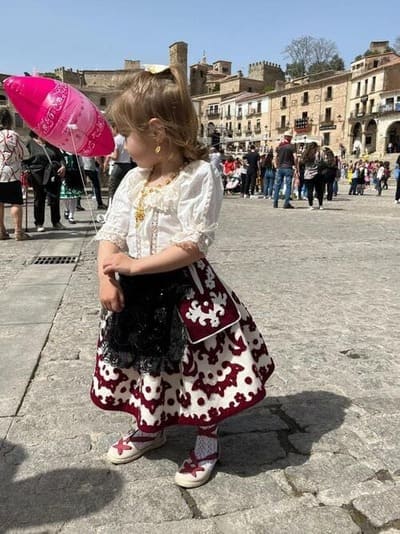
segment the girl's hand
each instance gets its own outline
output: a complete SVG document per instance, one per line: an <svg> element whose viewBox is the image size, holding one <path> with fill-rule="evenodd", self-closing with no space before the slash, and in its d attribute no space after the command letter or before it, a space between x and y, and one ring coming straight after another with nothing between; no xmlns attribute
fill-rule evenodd
<svg viewBox="0 0 400 534"><path fill-rule="evenodd" d="M120 286L116 280L110 277L105 277L100 280L99 295L100 301L103 307L109 311L116 312L121 312L124 307L124 300L123 293Z"/></svg>
<svg viewBox="0 0 400 534"><path fill-rule="evenodd" d="M135 260L124 253L119 252L113 254L109 257L104 260L103 265L103 273L107 275L112 275L116 273L123 274L129 276L134 274L133 268Z"/></svg>

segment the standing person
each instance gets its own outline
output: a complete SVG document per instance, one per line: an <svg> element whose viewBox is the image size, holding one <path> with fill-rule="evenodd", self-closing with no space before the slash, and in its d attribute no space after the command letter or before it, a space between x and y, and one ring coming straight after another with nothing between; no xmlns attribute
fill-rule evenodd
<svg viewBox="0 0 400 534"><path fill-rule="evenodd" d="M232 177L234 173L235 169L235 163L234 159L232 155L229 155L223 164L223 186L224 192L226 191L226 187L228 182Z"/></svg>
<svg viewBox="0 0 400 534"><path fill-rule="evenodd" d="M385 169L384 164L381 160L376 167L378 167L377 172L377 184L376 188L377 192L377 196L381 196L383 187L382 185L384 182Z"/></svg>
<svg viewBox="0 0 400 534"><path fill-rule="evenodd" d="M114 136L115 148L113 153L109 157L113 163L109 183L109 201L111 201L117 189L127 172L137 165L133 162L125 146L125 137L119 133L115 125L112 125Z"/></svg>
<svg viewBox="0 0 400 534"><path fill-rule="evenodd" d="M290 202L292 183L294 172L297 168L297 162L296 149L294 144L292 144L292 132L286 131L283 140L276 150L276 172L273 207L278 209L278 200L283 181L285 181L285 198L283 208L286 209L293 209L294 207Z"/></svg>
<svg viewBox="0 0 400 534"><path fill-rule="evenodd" d="M107 209L107 206L103 203L100 184L99 173L99 164L94 157L82 157L82 161L84 172L86 176L92 184L93 189L97 204L97 209L102 210Z"/></svg>
<svg viewBox="0 0 400 534"><path fill-rule="evenodd" d="M65 175L65 164L62 153L58 148L48 143L43 139L39 138L35 132L30 131L30 139L27 144L30 157L23 162L23 166L29 171L34 194L34 223L38 232L44 232L45 210L46 197L48 197L52 224L54 229L58 230L64 228L60 221L60 199L61 181Z"/></svg>
<svg viewBox="0 0 400 534"><path fill-rule="evenodd" d="M336 178L337 172L337 161L333 152L329 147L325 146L322 150L319 163L320 169L319 173L323 176L326 184L327 192L327 200L332 202L333 196L334 182Z"/></svg>
<svg viewBox="0 0 400 534"><path fill-rule="evenodd" d="M220 180L206 161L207 149L197 142L197 120L183 72L177 67L172 66L159 73L139 72L132 78L131 85L113 104L112 115L121 132L126 135L128 151L139 166L128 174L116 192L106 221L96 238L99 242L98 267L101 303L108 313L103 321L98 346L98 356L91 393L92 399L101 409L129 412L134 418L134 428L109 448L108 459L117 464L133 461L148 451L162 446L166 442L165 429L171 425L194 425L198 431L194 449L175 475L175 484L189 489L208 482L220 454L217 437L217 426L220 421L261 401L265 395L265 384L274 367L263 340L248 312L231 290L223 284L205 258L208 247L213 241L223 194ZM216 295L222 298L224 313L216 315Z"/></svg>
<svg viewBox="0 0 400 534"><path fill-rule="evenodd" d="M260 155L256 149L255 145L250 145L250 151L243 157L247 164L247 175L245 189L245 194L249 199L250 195L254 197L257 178L259 173L259 169Z"/></svg>
<svg viewBox="0 0 400 534"><path fill-rule="evenodd" d="M359 174L360 172L359 167L359 163L358 161L351 165L350 168L349 173L351 177L350 184L349 192L347 193L350 195L356 195L357 193L357 189Z"/></svg>
<svg viewBox="0 0 400 534"><path fill-rule="evenodd" d="M211 166L212 166L215 173L218 176L222 179L223 167L222 161L222 157L220 151L215 147L211 147L209 157Z"/></svg>
<svg viewBox="0 0 400 534"><path fill-rule="evenodd" d="M64 207L64 218L71 224L75 224L75 212L77 208L78 201L83 193L83 186L78 157L74 154L63 152L64 159L66 163L66 170L65 175L62 181L60 193L60 200L63 201Z"/></svg>
<svg viewBox="0 0 400 534"><path fill-rule="evenodd" d="M14 224L14 236L17 241L27 240L30 236L22 230L22 210L23 200L22 189L20 180L21 170L21 163L24 156L24 147L18 134L12 128L12 116L8 109L6 108L0 110L0 240L5 240L11 238L7 232L4 221L4 204L11 204L11 213Z"/></svg>
<svg viewBox="0 0 400 534"><path fill-rule="evenodd" d="M323 201L325 186L324 177L319 172L319 152L317 143L311 141L307 146L302 155L302 164L304 164L304 180L306 185L309 208L311 209L323 209ZM318 201L318 208L313 205L314 195L314 190Z"/></svg>
<svg viewBox="0 0 400 534"><path fill-rule="evenodd" d="M397 162L395 165L394 174L394 176L396 183L395 199L395 203L398 204L400 203L400 166Z"/></svg>
<svg viewBox="0 0 400 534"><path fill-rule="evenodd" d="M264 198L272 199L273 190L275 178L275 174L274 159L273 152L268 152L263 162L264 170L263 181L264 179L263 188Z"/></svg>

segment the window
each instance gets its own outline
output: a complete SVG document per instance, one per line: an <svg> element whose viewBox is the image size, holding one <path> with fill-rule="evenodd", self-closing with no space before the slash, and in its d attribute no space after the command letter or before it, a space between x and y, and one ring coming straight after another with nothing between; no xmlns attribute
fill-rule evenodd
<svg viewBox="0 0 400 534"><path fill-rule="evenodd" d="M286 97L282 97L281 102L281 106L280 104L281 109L285 109L287 105L287 101Z"/></svg>
<svg viewBox="0 0 400 534"><path fill-rule="evenodd" d="M281 116L280 124L280 128L285 128L286 126L286 116L284 115Z"/></svg>
<svg viewBox="0 0 400 534"><path fill-rule="evenodd" d="M329 146L330 144L330 133L328 132L324 132L323 137L323 145Z"/></svg>
<svg viewBox="0 0 400 534"><path fill-rule="evenodd" d="M309 112L305 111L303 112L302 113L302 119L307 119L308 117L308 113Z"/></svg>
<svg viewBox="0 0 400 534"><path fill-rule="evenodd" d="M7 99L5 95L0 95L0 105L7 105Z"/></svg>
<svg viewBox="0 0 400 534"><path fill-rule="evenodd" d="M324 117L325 122L331 122L332 118L332 107L331 109L330 107L325 109L325 119Z"/></svg>
<svg viewBox="0 0 400 534"><path fill-rule="evenodd" d="M302 103L303 105L307 105L309 102L309 94L308 92L304 92L303 95Z"/></svg>
<svg viewBox="0 0 400 534"><path fill-rule="evenodd" d="M358 82L357 84L356 95L357 97L360 96L361 90L361 82Z"/></svg>
<svg viewBox="0 0 400 534"><path fill-rule="evenodd" d="M360 105L358 102L355 107L355 115L358 116L360 112Z"/></svg>
<svg viewBox="0 0 400 534"><path fill-rule="evenodd" d="M326 100L331 100L333 96L333 90L332 86L328 86L326 92Z"/></svg>
<svg viewBox="0 0 400 534"><path fill-rule="evenodd" d="M379 62L378 60L374 60L373 64L373 68L374 68L378 67L379 63Z"/></svg>
<svg viewBox="0 0 400 534"><path fill-rule="evenodd" d="M363 93L364 95L368 94L368 80L367 78L364 82L364 93Z"/></svg>
<svg viewBox="0 0 400 534"><path fill-rule="evenodd" d="M372 77L371 92L374 92L375 91L376 81L376 76L374 76Z"/></svg>
<svg viewBox="0 0 400 534"><path fill-rule="evenodd" d="M370 99L372 100L369 100L369 113L372 113L373 112L374 104L374 99Z"/></svg>
<svg viewBox="0 0 400 534"><path fill-rule="evenodd" d="M257 113L261 113L261 102L258 102L257 105Z"/></svg>
<svg viewBox="0 0 400 534"><path fill-rule="evenodd" d="M105 97L101 97L100 100L100 106L103 107L107 105L107 102Z"/></svg>

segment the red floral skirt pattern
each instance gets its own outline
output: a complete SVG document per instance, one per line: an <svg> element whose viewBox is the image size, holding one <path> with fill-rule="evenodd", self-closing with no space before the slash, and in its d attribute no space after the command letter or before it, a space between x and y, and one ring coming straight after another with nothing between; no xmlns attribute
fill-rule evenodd
<svg viewBox="0 0 400 534"><path fill-rule="evenodd" d="M91 397L94 403L102 409L128 412L134 417L139 428L146 432L156 432L167 426L178 424L197 425L211 425L254 405L266 396L265 384L274 370L274 364L268 353L265 343L250 314L234 293L227 288L238 307L241 317L239 322L199 343L187 345L180 367L180 372L155 375L140 373L132 368L122 369L114 367L102 360L101 344L105 321L101 323L96 365L91 390Z"/></svg>

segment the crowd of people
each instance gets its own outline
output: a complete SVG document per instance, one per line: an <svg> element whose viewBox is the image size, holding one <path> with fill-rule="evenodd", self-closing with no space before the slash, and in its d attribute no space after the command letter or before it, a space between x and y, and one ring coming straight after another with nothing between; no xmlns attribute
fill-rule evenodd
<svg viewBox="0 0 400 534"><path fill-rule="evenodd" d="M108 203L112 199L125 174L136 165L126 149L124 136L112 125L115 144L113 153L101 158L82 157L67 153L51 145L31 131L27 142L23 143L20 137L12 128L12 116L6 108L0 112L0 241L11 238L4 224L4 204L11 204L11 213L14 225L14 238L20 242L31 237L22 227L24 195L29 187L33 190L33 208L34 224L37 232L46 232L45 222L46 204L49 208L52 230L61 230L65 228L61 221L62 213L67 224L75 224L75 211L84 210L80 202L90 184L92 189L92 199L96 201L98 211L108 208L102 199L101 182L108 182ZM322 147L313 142L298 146L292 143L292 134L288 130L275 150L271 148L262 155L253 144L242 157L223 154L214 147L210 149L210 162L216 173L221 176L225 195L239 194L242 198L264 198L273 200L273 207L277 208L282 197L284 209L293 209L292 198L308 200L309 209L323 209L324 198L329 202L337 195L339 182L349 184L348 195L363 195L366 190L374 190L379 197L388 186L388 181L393 172L396 183L395 202L400 204L400 155L397 159L395 169L391 169L388 161L367 161L363 159L346 160L343 144L339 148L340 155L335 155L329 147Z"/></svg>
<svg viewBox="0 0 400 534"><path fill-rule="evenodd" d="M101 180L108 181L108 202L111 202L113 195L127 172L135 166L125 147L125 139L113 125L115 147L114 151L106 157L99 158L78 156L59 149L37 135L34 131L30 131L26 144L12 127L12 115L5 107L0 113L0 240L7 240L11 237L6 228L4 206L11 205L11 213L14 224L14 239L23 242L31 237L23 228L23 205L29 189L33 194L33 218L36 232L42 233L46 231L45 221L46 207L49 207L51 227L54 230L63 230L66 226L61 222L63 213L66 224L75 224L75 212L86 209L81 205L81 198L85 196L87 187L91 184L92 192L92 199L96 201L97 210L107 210L107 205L102 199Z"/></svg>
<svg viewBox="0 0 400 534"><path fill-rule="evenodd" d="M212 146L210 153L210 161L216 171L221 177L226 195L238 194L243 198L261 198L273 200L273 208L278 208L279 200L283 198L283 209L293 209L292 198L307 200L310 210L324 209L323 203L325 198L329 203L338 193L340 183L349 185L348 195L363 195L366 189L376 191L376 195L380 196L383 190L388 188L388 180L392 175L396 181L395 203L400 203L400 155L392 170L388 161L367 161L363 159L346 160L344 147L340 146L340 155L335 155L329 146L319 146L315 141L299 146L293 145L291 132L285 132L282 140L275 149L271 148L261 155L253 144L248 152L239 157L224 154Z"/></svg>

